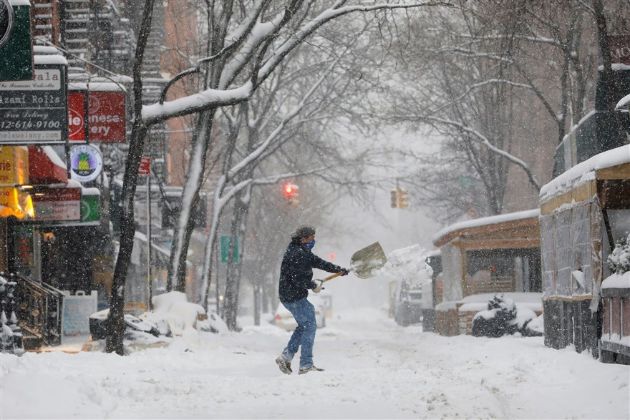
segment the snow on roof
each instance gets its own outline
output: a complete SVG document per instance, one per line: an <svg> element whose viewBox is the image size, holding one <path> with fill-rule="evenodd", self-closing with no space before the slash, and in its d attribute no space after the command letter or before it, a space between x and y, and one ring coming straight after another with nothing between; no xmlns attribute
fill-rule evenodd
<svg viewBox="0 0 630 420"><path fill-rule="evenodd" d="M432 238L432 242L435 243L441 238L450 233L460 230L469 228L502 223L506 222L538 217L540 213L539 209L532 209L523 211L510 213L487 217L480 218L459 222L445 227L436 233Z"/></svg>
<svg viewBox="0 0 630 420"><path fill-rule="evenodd" d="M602 283L601 289L617 289L621 288L626 289L630 288L630 272L626 272L622 274L613 274L605 279Z"/></svg>
<svg viewBox="0 0 630 420"><path fill-rule="evenodd" d="M30 6L30 0L9 0L9 3L13 6Z"/></svg>
<svg viewBox="0 0 630 420"><path fill-rule="evenodd" d="M33 61L35 65L57 64L58 65L68 65L66 58L61 55L51 54L44 55L33 55Z"/></svg>
<svg viewBox="0 0 630 420"><path fill-rule="evenodd" d="M44 55L57 54L61 54L60 50L53 46L48 46L36 45L34 46L33 47L33 53L37 55L37 54Z"/></svg>
<svg viewBox="0 0 630 420"><path fill-rule="evenodd" d="M543 201L553 196L566 191L573 187L589 180L595 179L595 171L606 168L630 162L630 145L625 145L620 147L606 151L596 155L585 161L580 163L566 171L543 186L540 192L540 200Z"/></svg>

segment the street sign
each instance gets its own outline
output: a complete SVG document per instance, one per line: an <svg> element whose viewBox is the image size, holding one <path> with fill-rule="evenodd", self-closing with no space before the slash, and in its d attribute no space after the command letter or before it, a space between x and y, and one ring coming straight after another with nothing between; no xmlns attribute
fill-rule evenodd
<svg viewBox="0 0 630 420"><path fill-rule="evenodd" d="M66 65L49 63L38 65L34 72L34 80L22 81L8 81L0 82L0 144L65 144L67 134Z"/></svg>
<svg viewBox="0 0 630 420"><path fill-rule="evenodd" d="M144 156L142 157L141 158L138 173L139 175L143 175L145 176L150 175L151 171L151 158L149 157Z"/></svg>
<svg viewBox="0 0 630 420"><path fill-rule="evenodd" d="M228 262L229 250L230 244L230 240L231 236L225 235L220 236L220 250L221 262L226 263ZM238 238L233 238L233 246L232 261L238 263L239 261L239 243Z"/></svg>

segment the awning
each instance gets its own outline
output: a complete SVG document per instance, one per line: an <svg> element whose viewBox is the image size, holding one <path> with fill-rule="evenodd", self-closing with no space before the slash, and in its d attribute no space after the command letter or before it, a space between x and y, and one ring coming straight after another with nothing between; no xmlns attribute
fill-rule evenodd
<svg viewBox="0 0 630 420"><path fill-rule="evenodd" d="M31 185L52 184L66 184L68 180L66 165L57 154L51 146L28 146L29 156L29 181Z"/></svg>

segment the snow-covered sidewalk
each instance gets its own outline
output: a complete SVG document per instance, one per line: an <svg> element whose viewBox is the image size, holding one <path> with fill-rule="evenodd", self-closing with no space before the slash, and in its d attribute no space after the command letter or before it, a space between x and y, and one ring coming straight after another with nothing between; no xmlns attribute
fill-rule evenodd
<svg viewBox="0 0 630 420"><path fill-rule="evenodd" d="M544 347L542 338L510 337L491 339L462 336L448 338L422 332L420 327L399 327L377 310L366 309L336 316L318 333L314 360L327 371L298 376L281 375L273 361L290 335L274 326L246 327L242 333L192 335L174 340L170 347L138 351L127 357L96 353L66 354L62 353L26 354L20 358L0 354L0 418L371 418L437 418L441 417L508 418L630 418L630 369L626 366L601 364L587 355L581 355L569 350L556 351Z"/></svg>

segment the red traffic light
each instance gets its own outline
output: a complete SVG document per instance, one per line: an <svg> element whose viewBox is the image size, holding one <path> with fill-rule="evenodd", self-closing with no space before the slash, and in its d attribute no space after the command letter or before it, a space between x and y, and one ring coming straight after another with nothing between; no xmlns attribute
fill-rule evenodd
<svg viewBox="0 0 630 420"><path fill-rule="evenodd" d="M282 192L284 197L291 206L297 206L299 202L299 186L291 182L284 182Z"/></svg>
<svg viewBox="0 0 630 420"><path fill-rule="evenodd" d="M285 198L290 199L296 197L298 194L299 188L297 185L290 182L288 182L283 185L283 193L285 197Z"/></svg>

